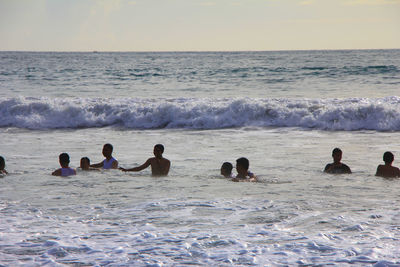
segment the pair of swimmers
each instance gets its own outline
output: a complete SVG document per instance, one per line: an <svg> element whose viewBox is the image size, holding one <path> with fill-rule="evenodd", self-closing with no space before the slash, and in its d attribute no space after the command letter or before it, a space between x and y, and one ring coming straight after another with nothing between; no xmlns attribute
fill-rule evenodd
<svg viewBox="0 0 400 267"><path fill-rule="evenodd" d="M140 171L150 166L151 166L152 176L164 176L168 175L170 167L170 161L163 157L164 146L160 144L155 145L153 152L155 157L150 158L143 164L137 167L128 169L122 168L123 167L118 168L118 161L112 156L113 148L112 144L105 144L103 147L102 153L105 158L102 162L95 164L90 165L90 159L86 157L81 158L80 165L80 170L90 170L109 169L119 169L125 172L132 171ZM59 161L61 168L53 172L52 175L59 176L65 176L76 175L76 170L69 167L70 160L68 153L63 153L59 155Z"/></svg>
<svg viewBox="0 0 400 267"><path fill-rule="evenodd" d="M222 175L226 178L230 178L232 181L237 182L245 181L248 182L257 182L257 178L254 173L250 172L249 169L249 160L243 157L236 160L236 170L238 174L236 176L232 174L233 165L229 162L224 162L221 167L221 175Z"/></svg>
<svg viewBox="0 0 400 267"><path fill-rule="evenodd" d="M394 160L394 156L392 152L386 151L383 156L384 165L379 165L375 175L380 177L391 178L400 177L400 169L396 167L392 166ZM338 148L332 150L333 163L327 164L323 172L334 174L352 174L351 169L345 164L341 162L343 152Z"/></svg>

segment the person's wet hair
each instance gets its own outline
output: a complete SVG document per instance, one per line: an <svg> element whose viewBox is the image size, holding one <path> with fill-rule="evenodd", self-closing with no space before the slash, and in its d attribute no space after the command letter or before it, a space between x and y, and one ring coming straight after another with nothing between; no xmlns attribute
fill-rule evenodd
<svg viewBox="0 0 400 267"><path fill-rule="evenodd" d="M0 157L0 169L4 169L5 167L5 160L1 155Z"/></svg>
<svg viewBox="0 0 400 267"><path fill-rule="evenodd" d="M224 162L221 167L221 169L223 169L227 171L229 173L231 173L232 172L233 166L230 162Z"/></svg>
<svg viewBox="0 0 400 267"><path fill-rule="evenodd" d="M394 158L394 156L391 152L387 151L388 152L385 152L383 156L383 160L385 163L389 163L393 162Z"/></svg>
<svg viewBox="0 0 400 267"><path fill-rule="evenodd" d="M335 154L339 153L342 154L342 150L339 148L334 148L332 152L332 156Z"/></svg>
<svg viewBox="0 0 400 267"><path fill-rule="evenodd" d="M62 153L59 155L59 159L60 163L65 164L69 164L70 162L70 158L68 154L66 153Z"/></svg>
<svg viewBox="0 0 400 267"><path fill-rule="evenodd" d="M103 148L107 148L111 150L112 153L113 149L113 146L110 144L108 143L104 145Z"/></svg>
<svg viewBox="0 0 400 267"><path fill-rule="evenodd" d="M161 144L157 144L153 147L161 151L162 154L164 151L164 146Z"/></svg>
<svg viewBox="0 0 400 267"><path fill-rule="evenodd" d="M236 165L240 165L241 166L245 169L248 170L249 166L249 160L246 158L243 157L236 160Z"/></svg>
<svg viewBox="0 0 400 267"><path fill-rule="evenodd" d="M82 162L82 160L87 162L89 166L90 164L90 159L87 157L82 157L81 160Z"/></svg>

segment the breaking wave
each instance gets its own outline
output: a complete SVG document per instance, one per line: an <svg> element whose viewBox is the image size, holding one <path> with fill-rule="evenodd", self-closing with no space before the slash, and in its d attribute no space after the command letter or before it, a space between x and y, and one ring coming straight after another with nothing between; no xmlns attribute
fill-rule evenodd
<svg viewBox="0 0 400 267"><path fill-rule="evenodd" d="M86 98L23 98L0 98L0 127L14 127L30 129L51 129L105 127L113 126L129 129L172 129L176 128L191 129L214 129L244 127L297 127L310 129L351 131L356 130L400 131L400 97L392 97L374 99L366 98L332 99L308 99L234 98L216 99L200 98L150 99L129 98L125 99Z"/></svg>

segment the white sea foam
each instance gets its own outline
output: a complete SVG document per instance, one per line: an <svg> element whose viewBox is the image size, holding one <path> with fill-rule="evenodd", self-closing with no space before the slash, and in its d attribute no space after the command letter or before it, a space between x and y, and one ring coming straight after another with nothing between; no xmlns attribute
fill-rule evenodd
<svg viewBox="0 0 400 267"><path fill-rule="evenodd" d="M329 99L291 99L279 98L275 99L233 98L220 99L198 98L152 99L136 99L70 98L63 99L59 98L0 98L0 127L15 127L33 129L75 128L84 128L113 126L131 129L149 129L172 128L201 129L216 129L252 126L257 127L293 127L310 128L326 130L359 130L400 131L400 96L374 99L369 98Z"/></svg>

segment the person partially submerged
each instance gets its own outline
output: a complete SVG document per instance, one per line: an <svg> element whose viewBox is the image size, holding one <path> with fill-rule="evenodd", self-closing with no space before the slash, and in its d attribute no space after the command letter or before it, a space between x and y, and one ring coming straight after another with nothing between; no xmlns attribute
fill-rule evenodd
<svg viewBox="0 0 400 267"><path fill-rule="evenodd" d="M249 171L249 160L246 158L243 157L236 160L236 169L238 173L236 177L232 179L232 181L237 182L243 181L250 182L257 182L257 178L253 173Z"/></svg>
<svg viewBox="0 0 400 267"><path fill-rule="evenodd" d="M59 162L62 168L58 169L51 174L54 176L61 176L65 177L67 176L76 175L76 170L69 167L70 159L69 155L66 153L61 153L59 156Z"/></svg>
<svg viewBox="0 0 400 267"><path fill-rule="evenodd" d="M233 165L229 162L224 162L221 167L220 171L221 175L222 175L226 178L234 178L234 175L232 173Z"/></svg>
<svg viewBox="0 0 400 267"><path fill-rule="evenodd" d="M9 173L5 170L5 160L1 155L0 158L0 173L1 175L5 175Z"/></svg>
<svg viewBox="0 0 400 267"><path fill-rule="evenodd" d="M90 159L87 157L82 157L80 161L80 170L86 171L97 170L97 171L100 169L90 167Z"/></svg>
<svg viewBox="0 0 400 267"><path fill-rule="evenodd" d="M342 155L343 154L341 149L337 148L336 148L332 150L333 163L327 164L324 170L324 172L332 174L350 174L352 173L350 167L343 163L341 163Z"/></svg>
<svg viewBox="0 0 400 267"><path fill-rule="evenodd" d="M117 169L118 167L118 162L112 155L113 150L113 146L110 144L108 143L103 146L103 148L102 153L105 158L102 162L95 164L90 165L90 167L96 168L111 169Z"/></svg>
<svg viewBox="0 0 400 267"><path fill-rule="evenodd" d="M387 151L389 152L385 152L383 156L383 160L385 163L384 165L380 165L377 167L376 176L378 176L388 178L400 177L400 169L396 167L392 166L392 164L394 160L394 156L391 152Z"/></svg>
<svg viewBox="0 0 400 267"><path fill-rule="evenodd" d="M170 161L167 159L163 157L164 147L162 144L158 144L154 146L153 153L155 157L150 158L143 164L137 167L131 168L130 169L120 168L119 169L125 172L133 171L136 172L140 171L147 168L147 167L151 166L152 176L167 176L169 172L170 168Z"/></svg>

